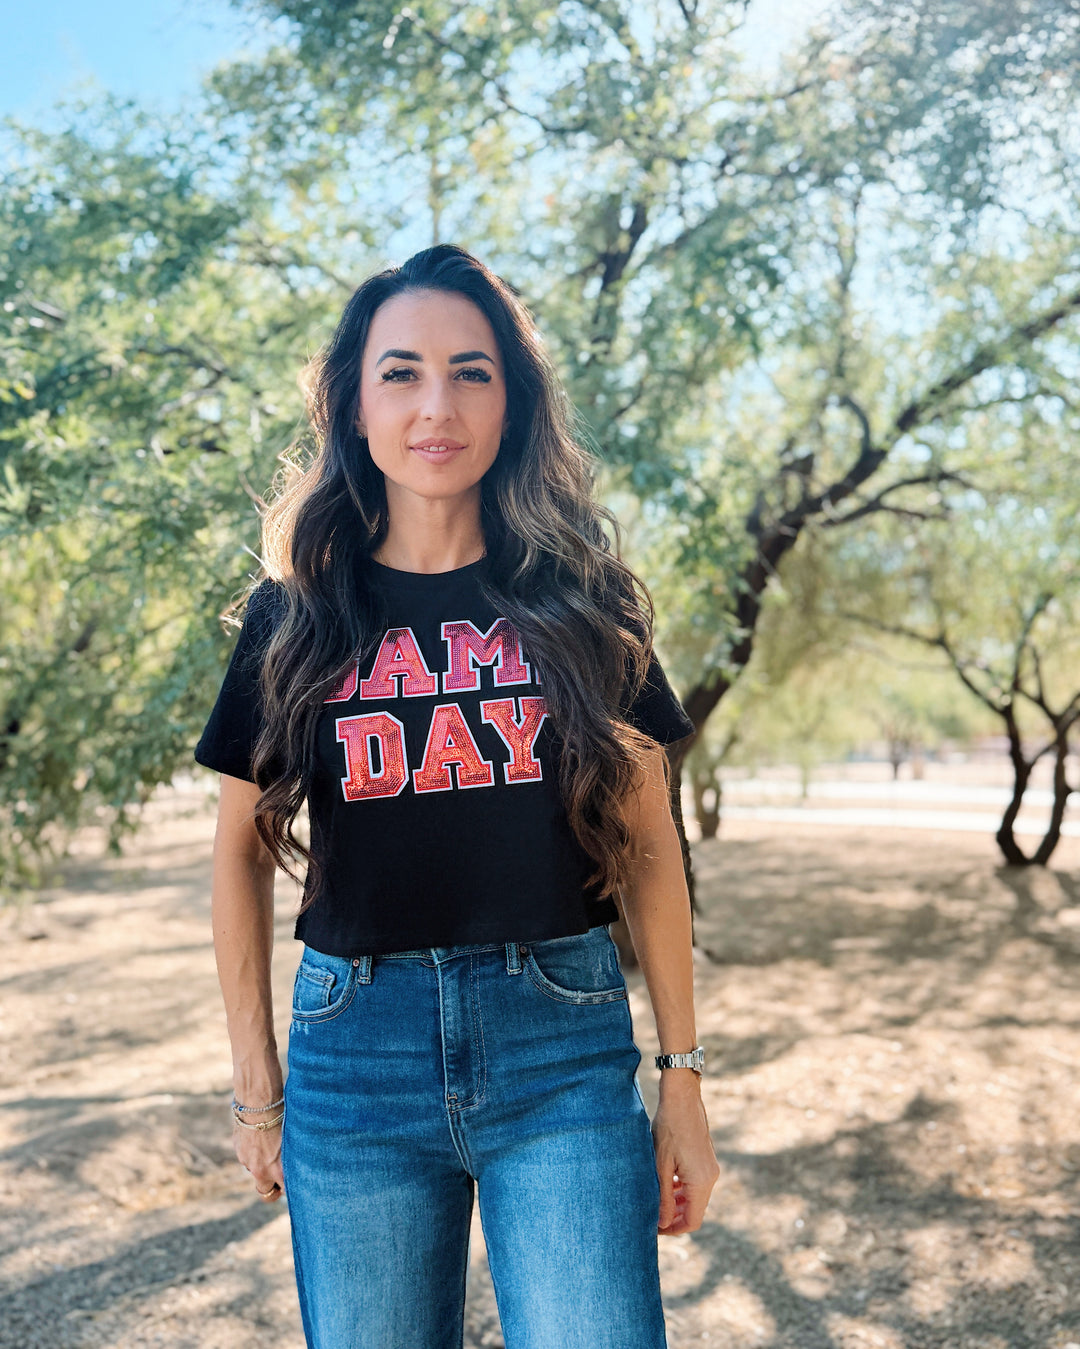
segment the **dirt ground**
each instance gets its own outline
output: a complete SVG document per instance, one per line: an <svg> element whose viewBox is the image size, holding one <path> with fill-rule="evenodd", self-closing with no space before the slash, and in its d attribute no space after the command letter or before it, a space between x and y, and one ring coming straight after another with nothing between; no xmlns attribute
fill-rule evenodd
<svg viewBox="0 0 1080 1349"><path fill-rule="evenodd" d="M706 1343L720 1349L1080 1349L1080 1092L1080 839L1065 839L1050 870L1003 870L990 837L941 831L861 829L740 820L724 823L722 839L695 847L701 913L696 922L698 1029L709 1059L704 1093L722 1173L701 1231L659 1241L671 1349ZM122 858L102 861L91 838L82 843L62 881L29 910L0 916L0 1345L16 1349L74 1346L299 1349L303 1344L291 1275L287 1209L259 1203L229 1149L229 1057L209 938L208 903L212 801L194 791L161 796ZM477 1216L473 1231L467 1345L502 1345ZM630 970L631 1008L643 1061L640 1078L650 1111L655 1103L654 1034L642 976ZM291 939L290 894L282 894L276 985L284 1014L298 949Z"/></svg>

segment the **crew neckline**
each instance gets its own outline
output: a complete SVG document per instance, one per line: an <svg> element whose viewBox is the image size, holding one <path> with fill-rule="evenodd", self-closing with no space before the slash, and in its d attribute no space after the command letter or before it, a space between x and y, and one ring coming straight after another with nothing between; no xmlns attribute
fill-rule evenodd
<svg viewBox="0 0 1080 1349"><path fill-rule="evenodd" d="M472 563L451 570L430 573L409 571L391 567L370 556L365 560L371 565L372 573L376 578L381 577L392 584L420 589L431 589L440 585L467 578L480 569L486 558L486 553Z"/></svg>

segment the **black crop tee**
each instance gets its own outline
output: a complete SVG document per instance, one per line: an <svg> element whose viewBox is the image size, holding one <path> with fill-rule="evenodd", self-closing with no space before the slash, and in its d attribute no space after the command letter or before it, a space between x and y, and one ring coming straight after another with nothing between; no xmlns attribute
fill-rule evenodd
<svg viewBox="0 0 1080 1349"><path fill-rule="evenodd" d="M323 881L313 904L298 916L295 936L319 952L346 957L452 944L539 940L578 933L617 917L616 905L586 883L594 864L572 834L558 789L552 728L545 710L542 683L514 627L494 610L477 585L482 560L462 568L433 574L403 572L369 561L363 577L380 592L387 629L376 654L351 670L324 704L317 723L315 763L308 798L312 851L322 864ZM266 579L253 592L217 701L194 752L197 763L251 782L251 750L260 726L259 665L282 602L280 586ZM654 656L645 686L627 714L632 723L659 743L670 743L694 730Z"/></svg>

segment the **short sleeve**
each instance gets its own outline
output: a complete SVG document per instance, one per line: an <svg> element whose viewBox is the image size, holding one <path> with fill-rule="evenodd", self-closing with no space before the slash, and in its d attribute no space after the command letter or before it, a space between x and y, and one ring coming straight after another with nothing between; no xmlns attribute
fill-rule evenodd
<svg viewBox="0 0 1080 1349"><path fill-rule="evenodd" d="M253 782L252 751L263 722L262 704L258 684L262 660L280 609L281 587L267 578L249 596L241 630L234 648L214 707L194 751L196 762L217 772Z"/></svg>
<svg viewBox="0 0 1080 1349"><path fill-rule="evenodd" d="M636 698L627 711L627 720L638 729L660 744L666 745L694 734L695 728L670 685L658 660L654 653L650 659L645 680Z"/></svg>

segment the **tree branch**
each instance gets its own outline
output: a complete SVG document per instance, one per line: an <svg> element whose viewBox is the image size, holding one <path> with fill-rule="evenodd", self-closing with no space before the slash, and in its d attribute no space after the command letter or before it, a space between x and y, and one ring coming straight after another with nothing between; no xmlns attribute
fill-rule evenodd
<svg viewBox="0 0 1080 1349"><path fill-rule="evenodd" d="M888 634L907 638L943 652L966 687L985 705L999 715L1003 716L1008 700L996 701L990 692L981 689L968 673L971 668L993 677L993 672L976 662L965 661L956 653L943 630L934 636L900 624L890 624L875 618L849 611L840 611L838 616Z"/></svg>
<svg viewBox="0 0 1080 1349"><path fill-rule="evenodd" d="M912 401L895 420L894 426L898 436L906 434L929 418L931 411L980 373L1000 363L1018 342L1030 343L1080 308L1080 288L1072 292L1056 305L1017 328L999 341L980 344L969 359L928 389L921 397Z"/></svg>
<svg viewBox="0 0 1080 1349"><path fill-rule="evenodd" d="M983 371L999 363L1018 342L1030 343L1068 316L1080 310L1080 289L1077 289L1056 305L1015 329L1005 338L997 342L981 344L969 359L908 404L895 419L888 438L884 446L874 447L868 415L848 392L838 395L838 403L850 408L860 423L860 440L858 456L844 477L814 496L808 497L790 512L786 512L779 523L798 532L810 514L826 514L833 505L848 496L880 466L896 441L930 418L940 404Z"/></svg>
<svg viewBox="0 0 1080 1349"><path fill-rule="evenodd" d="M894 507L885 502L885 498L891 493L906 487L952 482L968 490L974 490L974 485L961 475L947 470L898 480L881 489L873 498L843 515L827 516L822 522L823 526L830 527L846 524L870 514L881 510L918 519L943 520L948 518L947 513L933 514L906 508Z"/></svg>
<svg viewBox="0 0 1080 1349"><path fill-rule="evenodd" d="M1024 622L1015 647L1013 667L1010 683L1011 690L1015 694L1021 691L1021 670L1024 651L1027 647L1034 624L1050 602L1052 596L1046 592L1036 598L1029 613Z"/></svg>

